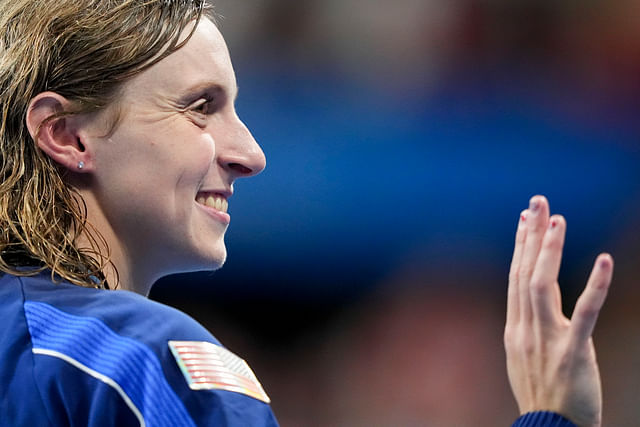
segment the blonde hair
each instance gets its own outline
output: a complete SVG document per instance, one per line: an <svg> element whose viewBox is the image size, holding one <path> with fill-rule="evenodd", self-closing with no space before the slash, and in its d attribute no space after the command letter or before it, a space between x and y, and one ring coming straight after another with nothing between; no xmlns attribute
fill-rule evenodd
<svg viewBox="0 0 640 427"><path fill-rule="evenodd" d="M185 44L180 35L188 25L204 16L215 22L212 6L205 0L0 0L0 179L0 271L16 275L33 275L50 268L53 281L60 277L78 285L94 287L107 287L103 270L109 263L108 245L100 233L86 221L86 206L77 192L65 182L64 170L40 150L28 131L25 120L30 101L40 92L54 91L70 100L73 110L58 112L47 121L70 115L99 111L117 100L118 90L128 79L159 61ZM78 248L75 238L81 234L88 237L90 249Z"/></svg>

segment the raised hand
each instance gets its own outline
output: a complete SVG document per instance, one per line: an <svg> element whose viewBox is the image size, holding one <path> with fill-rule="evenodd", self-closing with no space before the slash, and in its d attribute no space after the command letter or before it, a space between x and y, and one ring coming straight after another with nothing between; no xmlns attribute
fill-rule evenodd
<svg viewBox="0 0 640 427"><path fill-rule="evenodd" d="M600 254L597 258L586 286L578 300L570 320L563 315L561 307L561 297L558 279L566 227L565 219L559 215L549 216L548 201L542 196L536 196L531 199L529 208L522 212L517 231L515 246L509 277L507 316L504 338L507 360L507 369L510 383L521 413L543 410L559 413L581 427L601 426L602 410L602 398L600 378L593 342L591 336L610 284L613 270L613 260L609 254Z"/></svg>

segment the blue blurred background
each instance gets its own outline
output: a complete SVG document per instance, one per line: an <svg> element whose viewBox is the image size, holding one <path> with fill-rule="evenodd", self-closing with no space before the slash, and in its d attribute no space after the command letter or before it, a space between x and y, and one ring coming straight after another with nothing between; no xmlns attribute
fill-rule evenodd
<svg viewBox="0 0 640 427"><path fill-rule="evenodd" d="M185 309L252 365L273 400L273 406L283 426L354 426L363 425L478 426L508 425L518 414L507 384L501 340L507 272L518 215L533 194L547 195L553 212L566 216L568 228L561 281L568 315L585 282L593 259L602 250L613 252L617 276L595 337L603 373L606 425L633 426L640 417L640 399L635 391L640 383L640 294L637 289L640 255L640 8L635 0L601 1L407 0L217 1L221 27L231 51L240 89L236 108L266 152L268 167L259 177L238 183L230 205L232 224L227 236L229 259L222 271L164 278L154 289L151 297Z"/></svg>

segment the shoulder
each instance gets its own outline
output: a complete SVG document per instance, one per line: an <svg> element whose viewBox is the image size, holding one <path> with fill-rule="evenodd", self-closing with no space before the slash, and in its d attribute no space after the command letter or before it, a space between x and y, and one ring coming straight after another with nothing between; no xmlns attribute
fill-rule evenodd
<svg viewBox="0 0 640 427"><path fill-rule="evenodd" d="M64 281L53 283L49 274L44 273L36 276L18 277L5 275L2 280L11 282L14 286L18 283L22 292L24 309L28 319L46 318L48 326L53 323L68 329L106 328L123 337L128 337L150 345L156 340L168 337L176 339L217 341L210 333L191 317L171 307L150 300L140 295L127 291L114 291L80 287Z"/></svg>
<svg viewBox="0 0 640 427"><path fill-rule="evenodd" d="M226 384L213 384L206 378L194 376L188 369L189 354L198 353L199 363L214 365L230 355L208 331L186 314L133 293L124 291L108 291L84 288L63 282L55 284L45 275L23 278L3 278L2 282L11 281L10 288L18 283L23 295L24 314L36 363L35 374L41 390L50 390L55 386L57 395L68 385L67 390L83 387L93 398L72 393L54 398L65 400L65 405L77 407L75 411L88 414L112 413L114 404L104 407L103 402L110 400L96 395L97 391L119 401L117 405L147 424L194 425L194 419L200 425L216 424L221 425L253 425L275 423L268 405L257 395L246 392L248 384L259 384L250 377L250 371L232 371L233 377L242 386L233 388ZM246 423L251 416L255 417L255 422ZM192 386L194 382L200 383L201 388ZM234 355L233 360L243 362ZM47 391L45 400L51 399ZM220 379L219 371L214 378Z"/></svg>

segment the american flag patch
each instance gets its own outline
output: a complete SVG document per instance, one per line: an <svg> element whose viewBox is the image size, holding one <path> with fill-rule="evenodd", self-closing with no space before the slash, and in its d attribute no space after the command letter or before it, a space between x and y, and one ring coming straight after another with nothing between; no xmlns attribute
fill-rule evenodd
<svg viewBox="0 0 640 427"><path fill-rule="evenodd" d="M253 372L245 361L223 347L208 342L198 341L169 341L169 347L190 388L196 390L218 389L236 392L250 396L266 403L271 402Z"/></svg>

